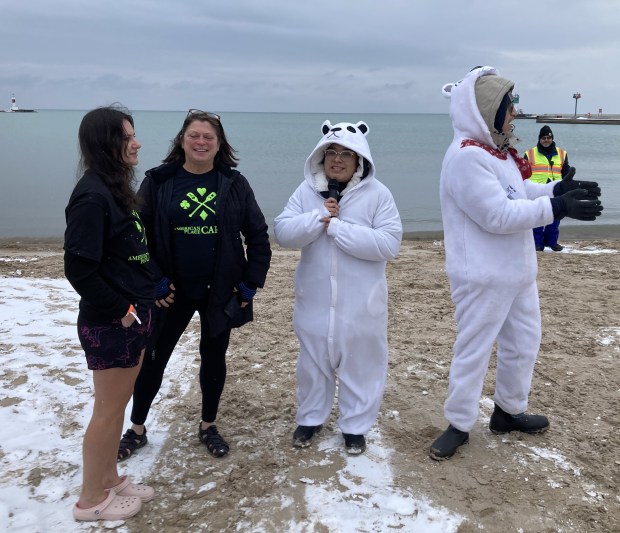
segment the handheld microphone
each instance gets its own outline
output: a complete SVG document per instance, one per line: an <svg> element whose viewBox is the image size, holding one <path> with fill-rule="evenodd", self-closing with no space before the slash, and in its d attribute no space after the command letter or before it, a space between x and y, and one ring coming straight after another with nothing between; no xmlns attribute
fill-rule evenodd
<svg viewBox="0 0 620 533"><path fill-rule="evenodd" d="M333 179L329 179L328 184L328 198L333 198L337 200L338 200L339 188L339 184L337 180Z"/></svg>

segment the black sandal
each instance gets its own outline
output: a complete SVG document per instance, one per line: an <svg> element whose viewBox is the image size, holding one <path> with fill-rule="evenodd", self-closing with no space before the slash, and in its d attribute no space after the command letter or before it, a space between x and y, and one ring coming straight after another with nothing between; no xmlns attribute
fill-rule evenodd
<svg viewBox="0 0 620 533"><path fill-rule="evenodd" d="M202 423L199 426L199 437L202 443L205 444L210 453L215 457L222 457L228 454L229 450L229 445L220 435L215 425L211 425L206 429L202 429Z"/></svg>
<svg viewBox="0 0 620 533"><path fill-rule="evenodd" d="M148 442L146 435L146 426L142 435L138 435L132 428L128 429L122 437L119 446L117 462L123 461L133 455L134 451L145 446Z"/></svg>

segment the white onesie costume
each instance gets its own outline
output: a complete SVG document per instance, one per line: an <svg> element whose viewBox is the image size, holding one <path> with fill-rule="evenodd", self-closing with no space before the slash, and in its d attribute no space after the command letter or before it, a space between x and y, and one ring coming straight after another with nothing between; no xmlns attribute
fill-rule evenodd
<svg viewBox="0 0 620 533"><path fill-rule="evenodd" d="M386 262L395 258L400 248L402 225L394 200L389 190L375 178L375 169L366 138L368 127L362 121L356 124L342 123L332 126L327 120L321 129L324 135L306 161L304 169L305 180L294 192L283 211L275 220L275 240L284 247L301 248L301 257L295 275L295 301L293 325L300 342L300 352L297 365L297 393L298 409L296 420L299 425L316 426L325 423L329 417L336 389L336 374L339 382L339 412L338 425L343 433L363 435L371 428L377 417L385 386L388 356L387 337L387 299ZM327 190L327 180L324 173L323 154L332 142L358 153L358 170L342 193L339 216L331 219L327 232L321 219L329 215L320 192ZM362 158L367 161L365 178Z"/></svg>
<svg viewBox="0 0 620 533"><path fill-rule="evenodd" d="M445 417L456 429L469 432L478 418L479 402L494 342L498 341L496 386L494 400L506 413L515 414L526 411L533 370L541 339L541 323L537 285L537 260L531 229L551 223L554 217L549 196L553 196L553 183L541 185L524 180L514 158L506 151L500 152L488 128L489 118L481 115L476 97L475 84L478 77L498 74L492 67L482 67L470 72L460 83L444 86L444 93L451 98L450 113L454 129L454 138L445 155L440 178L440 197L445 243L446 263L458 330L450 372L448 396L444 408ZM492 122L502 97L511 89L509 80L496 77L506 83L489 105L482 103ZM479 143L462 143L468 138Z"/></svg>

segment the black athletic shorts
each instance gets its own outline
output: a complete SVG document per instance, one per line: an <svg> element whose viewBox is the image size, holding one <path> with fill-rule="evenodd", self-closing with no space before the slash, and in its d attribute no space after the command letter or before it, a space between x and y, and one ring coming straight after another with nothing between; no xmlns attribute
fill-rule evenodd
<svg viewBox="0 0 620 533"><path fill-rule="evenodd" d="M150 308L137 312L142 324L135 321L130 327L126 328L121 324L121 319L113 319L108 323L94 322L84 319L79 313L77 322L78 336L86 356L88 368L92 370L101 370L113 368L131 368L139 365L141 352L145 347L152 330L152 313Z"/></svg>

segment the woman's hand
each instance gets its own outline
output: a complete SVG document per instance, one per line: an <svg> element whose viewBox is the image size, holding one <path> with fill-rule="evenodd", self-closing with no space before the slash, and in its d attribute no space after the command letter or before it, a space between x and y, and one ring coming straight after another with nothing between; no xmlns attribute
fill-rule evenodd
<svg viewBox="0 0 620 533"><path fill-rule="evenodd" d="M132 314L128 314L121 319L121 323L123 327L128 328L135 322L135 318Z"/></svg>
<svg viewBox="0 0 620 533"><path fill-rule="evenodd" d="M330 217L338 217L339 213L339 206L337 200L334 198L329 198L325 200L324 205L329 212L330 213Z"/></svg>
<svg viewBox="0 0 620 533"><path fill-rule="evenodd" d="M174 292L176 289L173 283L169 283L171 284L169 286L171 291L169 295L164 298L155 301L156 306L161 308L162 307L166 307L164 308L170 307L170 305L174 303Z"/></svg>

